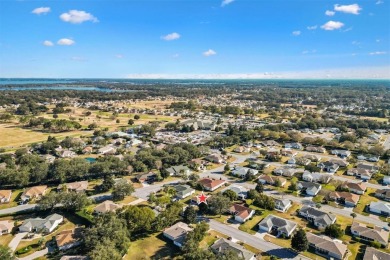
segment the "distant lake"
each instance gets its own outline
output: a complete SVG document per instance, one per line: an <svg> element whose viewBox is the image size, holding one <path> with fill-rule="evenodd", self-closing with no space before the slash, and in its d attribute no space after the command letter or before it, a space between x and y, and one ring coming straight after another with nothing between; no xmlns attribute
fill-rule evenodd
<svg viewBox="0 0 390 260"><path fill-rule="evenodd" d="M0 85L0 91L3 90L21 91L24 90L70 90L89 91L110 92L117 92L132 91L130 90L119 90L101 87L83 86L12 86L12 88L5 87Z"/></svg>

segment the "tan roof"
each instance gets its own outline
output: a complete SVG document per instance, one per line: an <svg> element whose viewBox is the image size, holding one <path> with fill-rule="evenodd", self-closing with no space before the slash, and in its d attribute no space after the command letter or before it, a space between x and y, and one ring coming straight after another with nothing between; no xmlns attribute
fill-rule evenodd
<svg viewBox="0 0 390 260"><path fill-rule="evenodd" d="M386 253L382 251L380 251L372 247L367 247L364 255L363 260L386 260L390 259L390 254Z"/></svg>
<svg viewBox="0 0 390 260"><path fill-rule="evenodd" d="M11 195L12 191L10 190L0 190L0 199L5 198L9 198Z"/></svg>
<svg viewBox="0 0 390 260"><path fill-rule="evenodd" d="M22 195L22 196L26 196L33 197L40 196L44 194L47 188L46 184L41 186L37 186L26 188Z"/></svg>
<svg viewBox="0 0 390 260"><path fill-rule="evenodd" d="M122 207L121 205L113 203L115 202L108 200L101 203L94 208L94 211L97 212L102 213L113 212L118 209Z"/></svg>
<svg viewBox="0 0 390 260"><path fill-rule="evenodd" d="M65 230L61 232L56 235L56 241L58 246L63 246L67 244L70 244L75 242L81 238L81 233L82 229L81 228L77 228L75 229L69 230Z"/></svg>
<svg viewBox="0 0 390 260"><path fill-rule="evenodd" d="M365 225L361 223L354 221L351 227L351 232L355 231L359 233L359 236L363 236L369 238L370 238L381 243L382 244L388 244L389 232L379 227L375 226L374 229L369 228Z"/></svg>
<svg viewBox="0 0 390 260"><path fill-rule="evenodd" d="M308 241L310 244L314 244L315 247L321 249L328 251L343 257L347 251L347 245L344 244L339 242L334 241L330 238L326 236L318 236L308 232L306 234Z"/></svg>
<svg viewBox="0 0 390 260"><path fill-rule="evenodd" d="M272 184L278 180L282 183L283 183L287 180L285 178L272 176L268 175L263 175L258 178L261 179L262 179L266 181L267 183L271 183Z"/></svg>
<svg viewBox="0 0 390 260"><path fill-rule="evenodd" d="M183 235L189 233L187 232L192 231L192 228L191 228L186 224L182 222L179 222L174 225L165 229L163 233L164 233L170 236L174 239L175 239Z"/></svg>
<svg viewBox="0 0 390 260"><path fill-rule="evenodd" d="M230 207L229 211L235 213L235 215L241 217L243 219L247 218L253 210L247 207L243 206L239 204L234 204Z"/></svg>
<svg viewBox="0 0 390 260"><path fill-rule="evenodd" d="M7 221L0 221L0 231L5 230L11 231L14 226L14 223L10 221L6 220Z"/></svg>
<svg viewBox="0 0 390 260"><path fill-rule="evenodd" d="M78 182L66 183L62 185L59 185L58 188L60 188L64 185L66 186L68 190L83 191L85 191L88 187L88 181L82 181Z"/></svg>
<svg viewBox="0 0 390 260"><path fill-rule="evenodd" d="M199 180L199 182L202 186L207 187L212 189L217 186L221 184L227 182L224 180L217 180L206 178Z"/></svg>
<svg viewBox="0 0 390 260"><path fill-rule="evenodd" d="M366 185L362 182L358 183L350 182L346 181L348 182L343 183L342 187L347 187L348 189L352 189L360 191L365 191L366 189Z"/></svg>
<svg viewBox="0 0 390 260"><path fill-rule="evenodd" d="M356 204L357 204L360 198L360 196L349 192L332 192L328 195L332 198L343 198L346 200L344 201L350 202Z"/></svg>

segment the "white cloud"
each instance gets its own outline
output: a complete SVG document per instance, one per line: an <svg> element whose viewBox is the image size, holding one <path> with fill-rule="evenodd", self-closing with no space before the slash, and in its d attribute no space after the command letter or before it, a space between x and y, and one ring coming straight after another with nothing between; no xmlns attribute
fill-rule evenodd
<svg viewBox="0 0 390 260"><path fill-rule="evenodd" d="M369 55L384 55L388 53L384 51L377 51L375 52L370 52Z"/></svg>
<svg viewBox="0 0 390 260"><path fill-rule="evenodd" d="M208 50L204 52L203 51L203 55L207 57L212 56L217 54L214 50L210 49Z"/></svg>
<svg viewBox="0 0 390 260"><path fill-rule="evenodd" d="M36 8L31 12L34 14L40 15L41 14L46 14L51 11L50 7L38 7L40 8Z"/></svg>
<svg viewBox="0 0 390 260"><path fill-rule="evenodd" d="M322 29L331 31L334 30L339 29L345 25L341 22L335 21L329 21L320 27L322 28Z"/></svg>
<svg viewBox="0 0 390 260"><path fill-rule="evenodd" d="M57 41L58 46L59 45L64 45L69 46L75 44L75 43L76 42L71 39L65 38L63 38Z"/></svg>
<svg viewBox="0 0 390 260"><path fill-rule="evenodd" d="M54 46L53 42L46 40L42 43L44 46L52 47L50 46Z"/></svg>
<svg viewBox="0 0 390 260"><path fill-rule="evenodd" d="M60 15L60 19L65 22L67 22L75 24L79 24L85 22L85 21L98 22L98 19L91 14L84 11L75 10L71 10L67 13L64 13Z"/></svg>
<svg viewBox="0 0 390 260"><path fill-rule="evenodd" d="M336 4L335 6L334 4L334 10L337 11L345 13L348 13L358 15L360 10L362 10L362 9L358 4L344 5L340 5Z"/></svg>
<svg viewBox="0 0 390 260"><path fill-rule="evenodd" d="M125 57L121 54L116 54L115 57L119 59L121 59Z"/></svg>
<svg viewBox="0 0 390 260"><path fill-rule="evenodd" d="M299 36L301 33L301 31L294 31L291 33L295 36Z"/></svg>
<svg viewBox="0 0 390 260"><path fill-rule="evenodd" d="M175 32L168 34L164 36L161 36L161 39L168 41L176 40L180 38L181 36L181 35Z"/></svg>
<svg viewBox="0 0 390 260"><path fill-rule="evenodd" d="M315 50L306 50L302 51L302 54L305 54L303 55L308 54L312 54L317 52L317 50L313 49Z"/></svg>
<svg viewBox="0 0 390 260"><path fill-rule="evenodd" d="M318 26L316 25L312 26L308 26L307 29L310 30L316 30Z"/></svg>
<svg viewBox="0 0 390 260"><path fill-rule="evenodd" d="M380 0L378 0L376 3L376 5L379 5L384 3L384 1Z"/></svg>
<svg viewBox="0 0 390 260"><path fill-rule="evenodd" d="M335 14L335 12L333 11L327 10L325 13L325 15L330 16L334 16Z"/></svg>
<svg viewBox="0 0 390 260"><path fill-rule="evenodd" d="M223 0L221 4L222 8L223 7L230 4L236 0Z"/></svg>
<svg viewBox="0 0 390 260"><path fill-rule="evenodd" d="M380 39L376 39L376 41L378 44L381 40Z"/></svg>
<svg viewBox="0 0 390 260"><path fill-rule="evenodd" d="M353 28L354 27L350 27L344 30L343 31L343 32L347 32L352 30Z"/></svg>

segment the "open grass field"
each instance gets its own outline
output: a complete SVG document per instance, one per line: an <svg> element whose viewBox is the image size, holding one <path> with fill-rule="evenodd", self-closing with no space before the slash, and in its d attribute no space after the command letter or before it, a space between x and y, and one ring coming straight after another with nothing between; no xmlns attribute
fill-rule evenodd
<svg viewBox="0 0 390 260"><path fill-rule="evenodd" d="M44 133L39 131L35 131L30 129L24 129L16 124L0 124L0 136L3 138L0 138L0 147L11 149L16 149L21 146L47 140L48 136L54 136L60 139L62 139L68 136L73 136L88 135L92 133L91 131L75 131L59 133Z"/></svg>
<svg viewBox="0 0 390 260"><path fill-rule="evenodd" d="M126 260L134 260L155 259L172 259L175 253L179 252L181 250L167 240L164 239L162 233L155 233L146 238L142 238L131 243L127 253L123 259Z"/></svg>

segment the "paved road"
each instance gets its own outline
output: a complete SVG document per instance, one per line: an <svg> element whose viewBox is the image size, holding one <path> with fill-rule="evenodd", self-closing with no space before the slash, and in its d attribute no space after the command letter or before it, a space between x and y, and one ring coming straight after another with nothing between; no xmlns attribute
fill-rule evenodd
<svg viewBox="0 0 390 260"><path fill-rule="evenodd" d="M0 215L12 214L13 213L25 211L34 210L36 206L36 204L24 204L26 205L21 205L10 208L0 210Z"/></svg>
<svg viewBox="0 0 390 260"><path fill-rule="evenodd" d="M274 255L280 258L285 259L296 259L309 260L309 258L297 254L287 249L266 241L260 238L234 228L227 225L214 220L209 221L210 228L228 236L232 237L241 241L251 246L269 254Z"/></svg>
<svg viewBox="0 0 390 260"><path fill-rule="evenodd" d="M134 193L132 195L142 199L147 200L150 193L155 192L156 192L161 189L162 186L166 184L176 183L180 181L178 180L173 180L175 181L171 181L162 183L155 184L140 188L136 189Z"/></svg>
<svg viewBox="0 0 390 260"><path fill-rule="evenodd" d="M27 232L20 232L22 233L17 233L13 238L8 245L12 251L15 251L21 240L25 235L26 237Z"/></svg>
<svg viewBox="0 0 390 260"><path fill-rule="evenodd" d="M388 135L387 139L384 141L383 146L385 150L386 150L390 149L390 135Z"/></svg>

